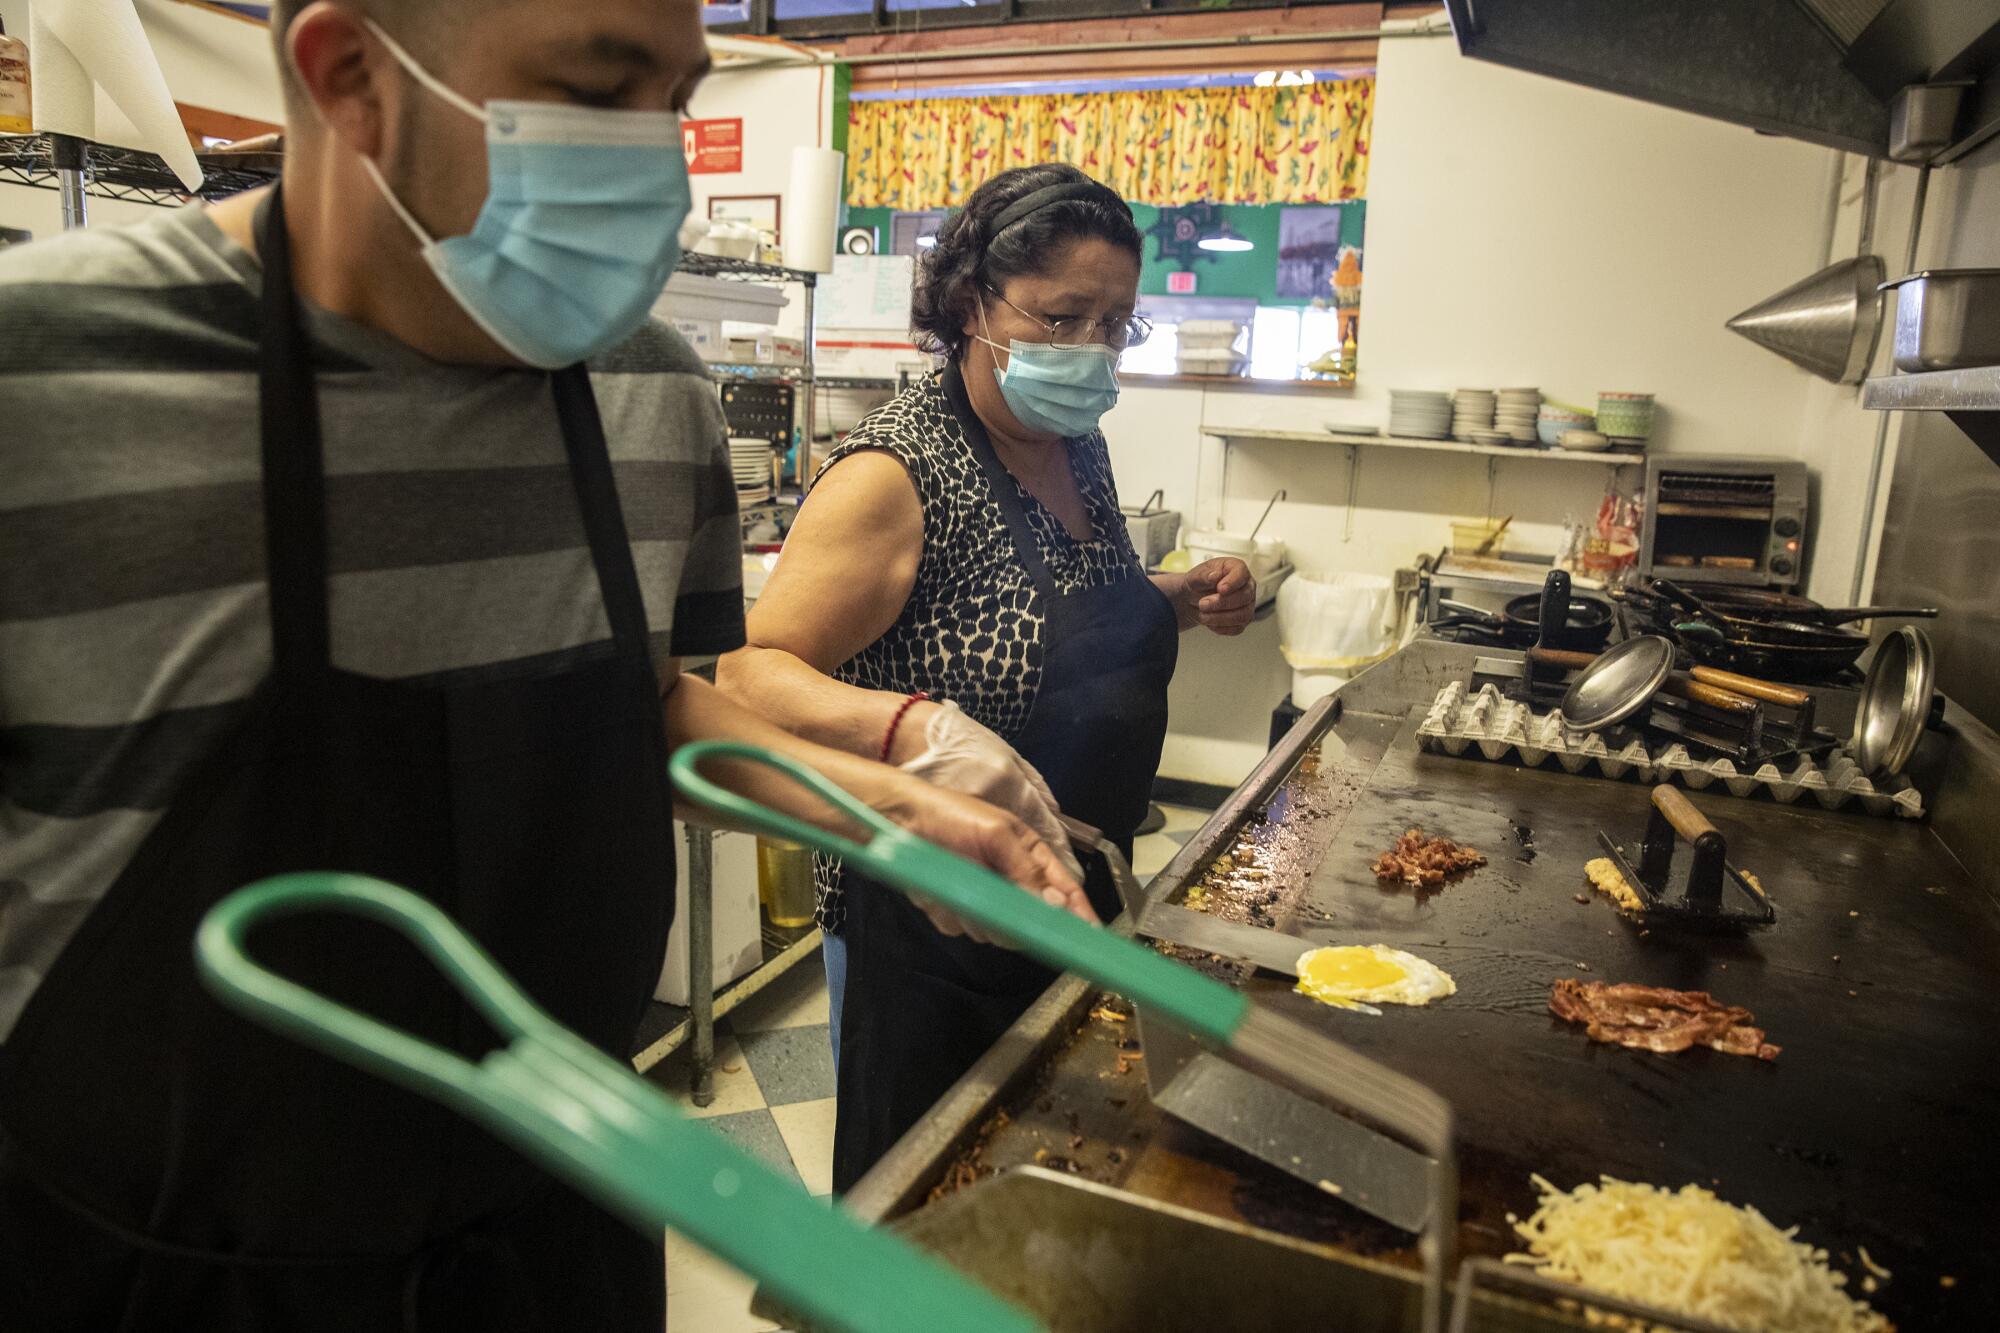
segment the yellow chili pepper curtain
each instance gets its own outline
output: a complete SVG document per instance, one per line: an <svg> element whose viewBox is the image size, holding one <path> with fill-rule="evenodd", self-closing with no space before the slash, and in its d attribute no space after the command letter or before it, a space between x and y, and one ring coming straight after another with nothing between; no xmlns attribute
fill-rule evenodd
<svg viewBox="0 0 2000 1333"><path fill-rule="evenodd" d="M1195 202L1311 204L1365 197L1374 79L1362 78L1288 87L1147 90L1073 95L872 100L852 103L848 144L848 204L912 210L957 207L983 180L1009 167L1052 161L1072 163L1135 203L1167 207Z"/></svg>

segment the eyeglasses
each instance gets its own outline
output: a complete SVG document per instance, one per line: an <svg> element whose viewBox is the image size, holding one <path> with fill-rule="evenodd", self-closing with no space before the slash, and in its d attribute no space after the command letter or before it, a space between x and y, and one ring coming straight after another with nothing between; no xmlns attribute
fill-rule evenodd
<svg viewBox="0 0 2000 1333"><path fill-rule="evenodd" d="M1133 316L1108 321L1085 317L1076 317L1050 321L1023 309L1006 298L995 288L988 286L984 289L996 299L1048 332L1050 346L1069 349L1090 345L1100 340L1113 350L1122 351L1144 344L1153 330L1152 324L1144 318Z"/></svg>

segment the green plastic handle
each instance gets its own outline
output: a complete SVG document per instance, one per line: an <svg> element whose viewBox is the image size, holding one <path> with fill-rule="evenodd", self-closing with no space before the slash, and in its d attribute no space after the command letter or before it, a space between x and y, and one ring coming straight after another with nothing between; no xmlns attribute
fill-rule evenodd
<svg viewBox="0 0 2000 1333"><path fill-rule="evenodd" d="M756 746L734 741L703 741L680 746L669 763L674 783L683 794L754 830L815 848L883 883L930 901L1002 936L1028 954L1057 969L1075 972L1155 1011L1185 1029L1227 1046L1250 1009L1248 997L1136 942L1091 925L1021 889L1003 877L900 828L803 763ZM834 834L719 786L700 774L701 765L724 758L757 763L787 774L872 833L866 844Z"/></svg>
<svg viewBox="0 0 2000 1333"><path fill-rule="evenodd" d="M544 1014L438 907L398 886L356 875L306 872L267 879L230 895L208 913L195 936L196 969L207 987L222 1003L290 1037L459 1111L650 1233L669 1225L764 1284L789 1308L844 1333L931 1333L942 1327L988 1333L1029 1333L1041 1327L1020 1311L892 1234L864 1227L678 1112L654 1087ZM475 1063L341 1005L259 966L244 951L245 938L260 921L315 910L343 911L371 918L408 935L510 1043Z"/></svg>

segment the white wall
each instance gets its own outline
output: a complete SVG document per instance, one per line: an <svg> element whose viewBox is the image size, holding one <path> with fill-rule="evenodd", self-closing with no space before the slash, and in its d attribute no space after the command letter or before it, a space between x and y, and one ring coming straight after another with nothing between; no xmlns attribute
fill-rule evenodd
<svg viewBox="0 0 2000 1333"><path fill-rule="evenodd" d="M1817 380L1724 328L1725 319L1822 265L1830 151L1459 57L1449 38L1382 43L1372 149L1360 385L1353 397L1133 386L1106 424L1122 493L1134 500L1163 485L1173 506L1245 531L1278 486L1290 491L1269 522L1303 568L1387 572L1445 544L1451 516L1513 513L1512 548L1551 553L1566 514L1594 515L1609 469L1532 460L1502 460L1490 474L1484 458L1363 450L1351 529L1347 517L1347 450L1335 445L1258 444L1219 449L1201 430L1224 423L1317 431L1330 421L1382 423L1390 387L1540 386L1549 396L1590 406L1600 390L1654 391L1662 404L1655 451L1808 455L1801 431ZM1247 709L1211 703L1231 682L1266 681L1273 644L1194 635L1185 638L1168 775L1233 784L1243 772L1171 766L1263 740ZM1825 441L1873 426L1831 406L1834 428L1813 437Z"/></svg>

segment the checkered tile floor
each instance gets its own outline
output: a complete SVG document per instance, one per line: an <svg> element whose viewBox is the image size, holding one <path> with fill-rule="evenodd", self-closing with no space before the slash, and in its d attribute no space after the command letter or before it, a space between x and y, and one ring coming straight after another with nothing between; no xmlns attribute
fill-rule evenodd
<svg viewBox="0 0 2000 1333"><path fill-rule="evenodd" d="M830 1195L835 1086L828 1031L828 999L821 967L815 962L801 965L717 1023L715 1100L709 1107L695 1107L688 1095L688 1067L685 1049L655 1067L649 1076L685 1111L797 1180L814 1196ZM750 1333L779 1327L748 1312L753 1283L675 1232L667 1233L668 1333ZM1168 806L1163 830L1134 842L1134 871L1142 881L1158 873L1207 817L1207 812Z"/></svg>

